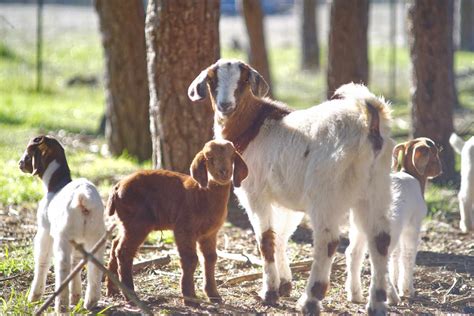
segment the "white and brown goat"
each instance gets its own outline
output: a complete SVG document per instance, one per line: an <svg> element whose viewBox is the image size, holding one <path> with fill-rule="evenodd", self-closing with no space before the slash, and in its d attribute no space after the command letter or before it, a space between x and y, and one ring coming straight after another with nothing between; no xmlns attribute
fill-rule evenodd
<svg viewBox="0 0 474 316"><path fill-rule="evenodd" d="M72 248L71 240L84 245L85 249L89 251L105 232L103 204L95 186L86 179L80 179L72 180L63 147L56 139L48 136L39 136L30 140L24 153L19 162L19 168L24 172L39 176L43 182L45 194L38 207L37 216L38 230L34 240L34 277L28 299L32 301L38 301L44 292L47 273L50 266L51 258L54 254L55 288L57 290L71 270L82 258L81 254ZM102 273L93 263L87 263L87 276L88 282L85 295L84 306L88 309L95 307L100 298L100 289ZM70 303L76 305L81 297L81 279L79 273L55 300L55 310L58 312L68 308ZM99 261L103 260L104 246L94 253Z"/></svg>
<svg viewBox="0 0 474 316"><path fill-rule="evenodd" d="M210 97L214 113L214 132L217 139L226 139L232 141L247 163L250 175L235 192L247 212L257 237L257 241L264 259L262 299L268 304L276 304L279 295L289 295L292 277L286 252L287 241L306 212L310 217L314 232L314 260L305 292L297 303L304 312L319 313L320 303L328 290L330 269L339 239L339 228L347 212L352 208L357 225L368 236L370 257L374 268L367 308L372 313L385 313L387 263L390 238L388 212L391 200L389 175L393 142L389 137L389 108L383 99L375 97L365 86L352 84L344 85L335 92L338 98L304 110L293 111L281 104L264 97L269 87L259 73L242 61L221 59L201 72L190 85L188 95L193 102Z"/></svg>

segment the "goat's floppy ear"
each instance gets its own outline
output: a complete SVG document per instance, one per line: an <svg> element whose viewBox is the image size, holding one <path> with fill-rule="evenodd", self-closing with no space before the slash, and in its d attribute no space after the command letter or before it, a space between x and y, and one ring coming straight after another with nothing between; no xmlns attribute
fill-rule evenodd
<svg viewBox="0 0 474 316"><path fill-rule="evenodd" d="M269 86L267 82L265 80L257 71L250 67L249 68L250 71L249 76L249 81L252 93L256 96L259 97L265 97L269 90Z"/></svg>
<svg viewBox="0 0 474 316"><path fill-rule="evenodd" d="M426 168L428 164L430 156L430 152L429 148L428 148L423 145L418 145L420 146L415 146L412 156L412 161L413 165L417 171L420 175L424 175L425 173Z"/></svg>
<svg viewBox="0 0 474 316"><path fill-rule="evenodd" d="M201 150L195 157L192 162L190 170L192 178L195 179L202 188L207 187L208 183L207 168L206 163L206 159L203 152Z"/></svg>
<svg viewBox="0 0 474 316"><path fill-rule="evenodd" d="M40 150L36 148L33 156L32 159L32 175L37 175L37 174L41 173L44 168L41 155L42 155Z"/></svg>
<svg viewBox="0 0 474 316"><path fill-rule="evenodd" d="M204 69L206 70L201 71L201 72L193 81L190 85L188 89L188 96L192 102L203 100L207 97L207 86L208 72L208 68Z"/></svg>
<svg viewBox="0 0 474 316"><path fill-rule="evenodd" d="M234 187L240 187L241 183L248 175L248 168L241 155L236 151L235 154L234 158L234 162L233 181Z"/></svg>
<svg viewBox="0 0 474 316"><path fill-rule="evenodd" d="M404 167L405 151L406 143L403 143L396 145L392 152L392 170L396 172L401 165L402 169Z"/></svg>

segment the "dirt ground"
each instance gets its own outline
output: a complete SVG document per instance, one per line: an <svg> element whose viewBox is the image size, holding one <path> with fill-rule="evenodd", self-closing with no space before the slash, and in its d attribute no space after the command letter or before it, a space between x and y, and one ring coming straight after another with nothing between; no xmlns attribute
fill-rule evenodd
<svg viewBox="0 0 474 316"><path fill-rule="evenodd" d="M172 258L170 263L161 267L147 267L135 276L135 287L138 295L156 313L228 314L237 313L294 313L296 301L303 291L308 275L306 271L294 273L293 290L290 297L281 299L276 307L263 306L257 295L261 285L260 277L244 281L235 281L238 276L258 273L262 270L258 265L234 260L219 258L216 273L220 293L224 300L223 304L212 304L207 302L202 291L202 277L200 267L195 275L198 296L202 299L198 307L187 307L182 304L179 285L180 273L178 256L174 244L160 242L142 248L136 261L168 255ZM389 308L390 313L405 314L474 313L474 299L473 295L474 283L474 234L462 234L458 228L458 215L454 213L428 221L424 225L415 274L416 296L412 299L403 299L400 304ZM236 208L230 208L229 221L220 232L218 249L224 252L245 255L252 259L259 256L253 232L243 211ZM342 234L340 245L333 264L330 289L323 303L324 312L338 314L365 313L364 304L355 304L347 302L344 290L345 274L345 261L343 253L348 244L347 234ZM0 228L4 242L8 242L9 236L15 239L15 243L29 244L35 230L34 212L27 209L19 211L12 210L0 214ZM289 254L292 262L307 262L311 253L311 230L303 223L296 232L289 247ZM129 305L120 297L104 297L98 310L109 306L107 313L115 315L139 313L137 309ZM26 291L32 279L32 272L3 282L4 297L8 297L10 290ZM363 273L363 281L366 297L370 273L368 260L365 261ZM48 278L47 294L53 293L53 277L51 272Z"/></svg>

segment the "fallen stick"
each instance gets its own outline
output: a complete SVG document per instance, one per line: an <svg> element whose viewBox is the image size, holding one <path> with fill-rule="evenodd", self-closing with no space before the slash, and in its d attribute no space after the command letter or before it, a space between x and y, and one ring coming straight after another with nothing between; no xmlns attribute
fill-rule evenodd
<svg viewBox="0 0 474 316"><path fill-rule="evenodd" d="M474 296L468 296L470 297L466 297L459 299L455 300L449 303L455 305L462 304L473 303L474 301Z"/></svg>
<svg viewBox="0 0 474 316"><path fill-rule="evenodd" d="M170 263L171 259L169 255L168 255L164 257L160 257L142 261L137 263L133 265L132 269L135 273L149 266L162 266Z"/></svg>
<svg viewBox="0 0 474 316"><path fill-rule="evenodd" d="M447 298L450 293L451 295L451 293L457 284L460 280L460 279L456 277L454 280L453 284L451 286L444 295L443 299L443 303L446 303L447 302Z"/></svg>
<svg viewBox="0 0 474 316"><path fill-rule="evenodd" d="M11 280L26 274L27 273L29 272L23 272L21 273L20 273L0 279L0 283L6 281Z"/></svg>
<svg viewBox="0 0 474 316"><path fill-rule="evenodd" d="M39 315L47 309L52 302L64 289L77 273L79 273L87 262L87 258L83 258L76 267L75 267L61 284L59 287L43 304L35 313L35 315ZM104 244L114 228L114 226L112 226L93 247L90 252L94 254Z"/></svg>
<svg viewBox="0 0 474 316"><path fill-rule="evenodd" d="M133 291L132 291L120 281L118 279L116 275L103 266L101 262L95 258L92 254L84 250L83 246L73 241L71 241L74 247L88 260L89 260L99 268L114 284L121 289L123 294L139 308L146 314L153 315L152 311L148 307L145 303L144 303L137 297Z"/></svg>
<svg viewBox="0 0 474 316"><path fill-rule="evenodd" d="M262 266L262 260L258 258L255 256L248 254L238 254L230 253L218 250L217 255L222 258L236 261L248 263L252 265L257 265Z"/></svg>

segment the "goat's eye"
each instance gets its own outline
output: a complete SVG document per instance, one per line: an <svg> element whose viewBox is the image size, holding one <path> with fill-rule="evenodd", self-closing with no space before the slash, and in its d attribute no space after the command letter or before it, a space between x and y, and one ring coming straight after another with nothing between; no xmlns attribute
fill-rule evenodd
<svg viewBox="0 0 474 316"><path fill-rule="evenodd" d="M26 155L24 160L27 162L29 162L31 159L32 158L28 155Z"/></svg>

